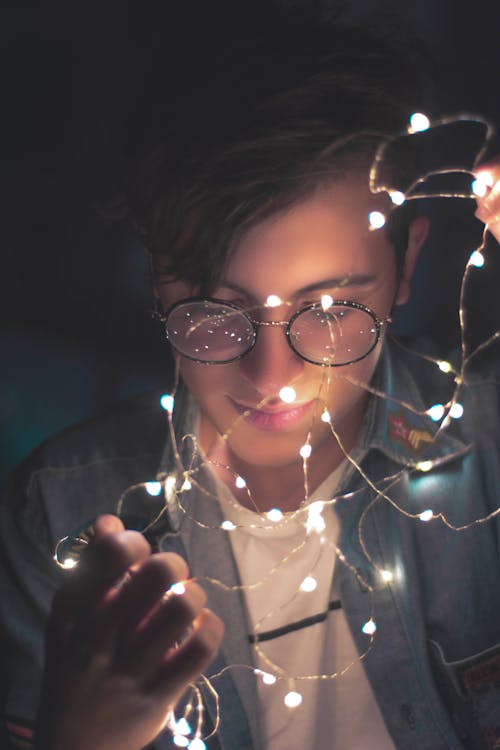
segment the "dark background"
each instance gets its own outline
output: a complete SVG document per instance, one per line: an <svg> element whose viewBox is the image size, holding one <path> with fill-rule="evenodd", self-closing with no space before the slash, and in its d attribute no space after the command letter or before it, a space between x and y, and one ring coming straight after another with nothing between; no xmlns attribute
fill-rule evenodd
<svg viewBox="0 0 500 750"><path fill-rule="evenodd" d="M188 68L195 71L210 32L205 18L175 2L58 2L30 4L18 0L3 8L0 26L0 48L2 69L0 223L0 479L41 440L68 425L98 413L126 395L166 386L168 359L160 328L151 320L146 254L124 223L117 220L108 199L113 193L117 156L127 137L128 121L143 88L148 66L158 48L163 48L163 75L158 97L173 97ZM437 115L466 110L481 113L498 124L499 21L497 0L422 0L418 3L400 0L358 0L349 3L324 0L313 5L326 22L371 26L388 22L407 30L427 45L438 65L443 83ZM436 201L428 208L435 224L416 274L413 302L397 324L402 334L433 334L444 352L457 342L457 290L464 262L481 236L481 224L474 219L471 202ZM487 252L487 267L474 275L470 303L472 332L478 341L498 326L500 271L496 246ZM300 2L280 2L292 8Z"/></svg>

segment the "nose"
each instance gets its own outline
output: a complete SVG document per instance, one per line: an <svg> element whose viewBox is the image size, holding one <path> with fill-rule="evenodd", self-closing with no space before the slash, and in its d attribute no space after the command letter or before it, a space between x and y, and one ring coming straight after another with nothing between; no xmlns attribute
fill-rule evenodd
<svg viewBox="0 0 500 750"><path fill-rule="evenodd" d="M284 326L258 326L256 342L252 350L240 360L240 371L243 376L263 398L277 395L283 386L292 384L299 378L303 371L306 363L291 348L287 342Z"/></svg>

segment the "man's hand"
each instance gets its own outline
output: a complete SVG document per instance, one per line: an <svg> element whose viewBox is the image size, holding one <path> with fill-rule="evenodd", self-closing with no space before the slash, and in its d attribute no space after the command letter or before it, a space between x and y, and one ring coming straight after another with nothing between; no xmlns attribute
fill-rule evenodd
<svg viewBox="0 0 500 750"><path fill-rule="evenodd" d="M481 221L485 223L488 229L500 244L500 156L494 159L481 165L475 169L476 178L485 183L486 187L485 196L476 198L478 207L475 214Z"/></svg>
<svg viewBox="0 0 500 750"><path fill-rule="evenodd" d="M47 660L37 732L36 749L42 750L139 750L154 739L163 727L167 715L192 681L200 675L214 657L222 638L223 628L221 621L205 607L205 593L195 582L188 580L188 569L183 559L174 554L162 553L152 555L147 541L137 532L125 531L120 521L112 516L103 516L95 523L96 538L55 598L47 632L46 650ZM186 593L166 593L173 584L181 581Z"/></svg>

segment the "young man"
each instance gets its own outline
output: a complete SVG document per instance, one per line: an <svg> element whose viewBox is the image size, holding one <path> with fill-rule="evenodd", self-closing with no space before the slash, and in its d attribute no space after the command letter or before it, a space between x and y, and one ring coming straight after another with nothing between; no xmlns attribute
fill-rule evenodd
<svg viewBox="0 0 500 750"><path fill-rule="evenodd" d="M58 541L98 514L115 512L155 519L147 482L160 481L166 507L158 524L147 531L162 553L151 558L146 543L108 516L97 523L97 543L56 602L39 740L40 748L140 748L160 732L180 695L213 656L225 627L221 649L203 686L203 730L191 712L186 736L170 722L153 746L189 743L196 750L205 735L207 747L242 748L480 748L500 742L500 704L495 686L500 596L496 583L498 558L495 522L474 524L496 509L499 472L495 385L463 385L461 435L438 429L425 413L431 404L448 402L454 385L434 364L403 353L386 339L393 308L408 299L412 274L428 223L405 206L392 214L387 228L372 231L367 218L374 211L390 214L389 198L368 190L368 171L378 144L403 126L413 108L406 74L386 47L355 35L325 36L302 28L263 43L250 61L226 70L214 86L179 104L178 123L135 172L130 207L151 253L154 293L179 373L170 431L157 397L141 399L42 448L17 475L3 506L2 530L5 559L3 618L9 642L7 713L13 720L34 718L38 699L44 619L62 576L50 558ZM163 597L164 590L191 575L195 580ZM168 554L178 552L190 567ZM60 647L62 670L55 666Z"/></svg>

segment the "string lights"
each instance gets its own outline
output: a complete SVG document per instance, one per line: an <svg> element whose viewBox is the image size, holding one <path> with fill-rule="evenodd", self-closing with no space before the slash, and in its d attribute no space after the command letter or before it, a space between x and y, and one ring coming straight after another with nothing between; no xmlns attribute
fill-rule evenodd
<svg viewBox="0 0 500 750"><path fill-rule="evenodd" d="M387 502L397 511L415 522L431 523L440 522L453 531L460 532L486 522L500 514L500 508L462 525L454 525L443 512L430 507L410 512L399 505L391 495L391 489L408 473L428 475L440 465L441 459L418 459L393 475L375 483L344 447L328 410L326 395L330 387L331 368L324 369L317 399L320 409L314 411L307 439L298 449L304 475L304 502L294 512L285 512L277 505L262 513L254 502L245 477L203 455L199 449L196 435L182 435L182 441L191 440L193 448L190 466L184 466L173 422L176 391L161 396L160 403L166 414L175 463L170 474L127 489L117 503L117 514L121 514L128 497L134 491L142 488L149 497L164 495L165 506L148 524L144 532L153 527L167 507L173 507L190 522L208 531L232 534L242 527L226 517L218 526L211 526L190 515L183 497L195 488L216 503L218 496L199 482L200 468L204 466L221 468L232 476L235 490L244 493L255 510L254 520L246 525L246 529L273 530L294 522L301 523L304 532L299 540L294 537L292 544L262 578L250 584L228 585L217 579L201 579L225 591L253 591L273 580L276 574L294 561L306 545L319 544L318 549L328 543L337 562L346 566L362 585L370 598L376 587L397 585L396 572L376 563L365 540L364 525L368 514L377 502ZM472 251L463 274L460 296L461 361L458 365L426 355L417 355L429 361L451 384L453 391L447 402L428 405L423 411L406 402L399 404L411 413L427 417L436 426L433 432L409 435L404 439L420 444L434 444L452 420L460 420L465 410L458 396L467 384L467 367L473 357L500 338L500 330L472 352L467 351L464 302L465 290L471 272L484 267L485 228L481 245ZM374 611L360 629L368 639L366 650L355 659L333 673L289 675L285 664L277 664L268 654L261 638L263 624L279 612L280 606L269 600L269 609L255 625L252 635L255 655L259 665L229 665L223 669L249 668L269 691L284 680L287 687L283 701L289 711L307 710L307 702L300 691L299 683L337 679L366 657L373 645L378 630ZM310 439L318 421L328 427L341 452L365 483L363 489L311 502L308 489L308 468L313 451ZM377 574L374 584L365 579L340 548L326 536L326 513L339 502L350 502L367 486L374 495L359 518L358 539L367 560ZM402 192L397 185L385 184L380 178L390 140L378 148L370 173L370 188L373 194L384 192L388 195L394 211L407 200L437 196L462 198L483 197L493 185L493 177L485 172L472 180L469 195L462 192L414 192L433 175L448 172L470 172L459 165L452 165L422 174ZM167 721L175 746L196 750L205 749L207 737L202 737L203 715L204 711L200 685L204 685L214 698L217 709L217 718L213 732L217 731L219 724L218 698L215 686L220 673L204 678L192 686L192 699L188 701L179 719L171 712ZM410 117L407 129L399 138L411 138L437 127L464 121L476 121L486 126L486 138L491 137L491 126L482 119L467 114L432 122L424 113L415 113ZM77 565L79 554L91 538L81 532L58 542L54 557L61 567L69 569ZM318 580L313 568L301 572L294 597L307 597L318 588ZM393 397L353 378L348 373L341 376L364 389L375 398L385 398L397 405ZM368 229L376 231L385 226L388 216L375 209L368 214ZM287 384L277 394L284 404L293 404L297 398L296 390ZM273 308L291 304L275 294L268 294L264 308ZM249 412L242 413L220 438L225 442ZM332 295L322 295L320 304L325 312L335 303ZM172 585L167 593L182 596L186 589L183 582ZM484 149L479 149L475 163L480 159ZM263 409L266 399L253 409ZM238 500L229 500L238 507Z"/></svg>

